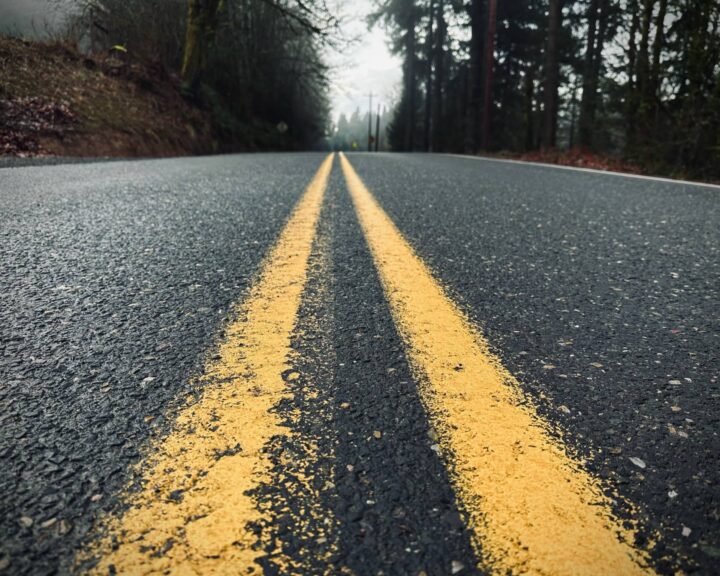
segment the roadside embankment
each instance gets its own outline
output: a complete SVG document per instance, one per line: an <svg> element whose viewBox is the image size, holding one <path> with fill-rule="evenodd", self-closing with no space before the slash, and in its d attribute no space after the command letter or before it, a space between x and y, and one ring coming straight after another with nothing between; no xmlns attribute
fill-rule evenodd
<svg viewBox="0 0 720 576"><path fill-rule="evenodd" d="M131 60L121 50L110 55L88 56L58 42L49 44L0 36L0 156L171 156L209 153L217 150L210 115L181 96L179 79L160 66Z"/></svg>

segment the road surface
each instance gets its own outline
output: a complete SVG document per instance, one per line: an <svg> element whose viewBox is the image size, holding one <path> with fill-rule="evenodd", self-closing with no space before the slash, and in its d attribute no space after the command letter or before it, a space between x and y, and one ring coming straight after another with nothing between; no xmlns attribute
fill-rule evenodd
<svg viewBox="0 0 720 576"><path fill-rule="evenodd" d="M0 168L0 573L379 574L713 574L720 573L720 188L514 163L437 155L284 154Z"/></svg>

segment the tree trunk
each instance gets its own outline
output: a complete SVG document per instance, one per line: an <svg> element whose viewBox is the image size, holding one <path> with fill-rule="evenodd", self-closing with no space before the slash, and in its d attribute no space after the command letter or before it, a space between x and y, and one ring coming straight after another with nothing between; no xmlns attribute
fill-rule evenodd
<svg viewBox="0 0 720 576"><path fill-rule="evenodd" d="M188 8L186 20L186 34L181 74L185 88L194 92L207 65L208 54L217 28L217 15L222 0L188 0Z"/></svg>
<svg viewBox="0 0 720 576"><path fill-rule="evenodd" d="M405 127L405 151L413 151L415 140L416 108L416 75L415 71L416 57L416 38L415 25L414 20L408 28L406 42L406 71L407 77L406 81L407 99L406 124Z"/></svg>
<svg viewBox="0 0 720 576"><path fill-rule="evenodd" d="M592 144L596 145L597 143L594 136L596 131L598 104L601 99L600 82L603 59L603 52L607 36L611 4L611 0L600 0L600 8L598 28L592 66L593 67L592 74L594 90L588 103L588 116L590 124L593 128Z"/></svg>
<svg viewBox="0 0 720 576"><path fill-rule="evenodd" d="M703 157L707 156L709 143L708 130L713 124L713 119L709 107L709 100L710 96L708 79L713 77L714 67L712 58L709 53L709 46L712 41L711 30L714 30L717 23L712 23L711 18L716 0L702 0L693 5L694 10L691 22L691 36L688 40L687 51L687 94L685 101L683 116L686 120L687 128L687 142L684 147L681 160L685 165L694 167L702 164Z"/></svg>
<svg viewBox="0 0 720 576"><path fill-rule="evenodd" d="M497 0L489 0L488 7L488 19L485 49L485 73L483 105L483 117L481 147L486 152L490 145L490 137L492 116L493 98L493 78L495 38L497 17Z"/></svg>
<svg viewBox="0 0 720 576"><path fill-rule="evenodd" d="M626 102L626 109L627 129L626 134L627 148L631 149L635 147L636 133L636 121L638 104L637 99L637 83L636 74L637 48L636 39L640 26L640 14L638 0L631 0L628 5L628 9L631 13L631 24L629 32L628 44L628 61L626 71L628 79Z"/></svg>
<svg viewBox="0 0 720 576"><path fill-rule="evenodd" d="M562 0L550 0L549 15L548 38L546 57L545 83L542 145L543 149L550 149L556 147L556 140L558 108L559 64L558 47L559 35L562 22Z"/></svg>
<svg viewBox="0 0 720 576"><path fill-rule="evenodd" d="M647 139L648 122L650 109L652 108L651 93L651 86L649 52L649 43L651 24L656 0L644 0L641 24L641 37L637 60L637 78L638 100L639 106L637 115L639 124L640 137L643 142Z"/></svg>
<svg viewBox="0 0 720 576"><path fill-rule="evenodd" d="M376 154L379 150L380 144L380 139L381 117L381 108L380 104L378 104L376 120L375 141L375 150Z"/></svg>
<svg viewBox="0 0 720 576"><path fill-rule="evenodd" d="M533 149L534 141L533 125L534 121L534 76L532 67L528 67L525 74L524 85L524 99L525 141L525 150L529 151Z"/></svg>
<svg viewBox="0 0 720 576"><path fill-rule="evenodd" d="M591 147L594 127L594 120L591 116L592 102L597 90L597 78L594 78L594 60L597 29L599 0L591 0L589 5L586 19L588 28L583 69L583 87L580 108L579 133L579 142L581 147Z"/></svg>
<svg viewBox="0 0 720 576"><path fill-rule="evenodd" d="M431 151L431 134L432 112L433 84L433 57L434 53L433 46L433 28L435 13L435 0L430 0L428 15L428 20L426 34L426 64L425 87L425 111L424 132L423 145L426 152Z"/></svg>
<svg viewBox="0 0 720 576"><path fill-rule="evenodd" d="M656 22L655 36L653 46L653 58L651 72L651 82L655 97L659 88L660 78L660 63L664 40L664 25L667 9L667 0L660 0L660 4Z"/></svg>
<svg viewBox="0 0 720 576"><path fill-rule="evenodd" d="M437 19L437 35L435 40L434 61L435 72L433 102L432 125L432 149L437 151L442 149L442 142L443 86L445 79L445 66L444 68L445 54L444 49L446 29L446 25L444 17L444 11L445 5L444 0L439 0L436 17Z"/></svg>
<svg viewBox="0 0 720 576"><path fill-rule="evenodd" d="M481 0L473 0L468 8L470 20L470 60L468 68L467 93L467 102L465 123L464 146L465 153L472 154L477 151L477 142L479 111L479 103L481 95L482 43L482 26L483 4Z"/></svg>
<svg viewBox="0 0 720 576"><path fill-rule="evenodd" d="M607 38L608 24L611 0L600 0L600 4L599 21L593 58L593 77L595 81L596 89L595 97L592 101L593 108L592 111L593 115L591 119L595 119L596 106L597 102L597 89L599 86L600 73L602 68L604 46Z"/></svg>
<svg viewBox="0 0 720 576"><path fill-rule="evenodd" d="M652 96L652 100L654 133L658 137L660 128L660 98L661 76L661 58L664 41L664 25L667 9L667 0L660 0L659 10L656 22L655 38L653 44L653 58L650 76L650 80Z"/></svg>
<svg viewBox="0 0 720 576"><path fill-rule="evenodd" d="M571 100L571 115L569 131L569 149L572 150L575 144L575 131L577 116L577 98L578 82L577 77L574 83Z"/></svg>

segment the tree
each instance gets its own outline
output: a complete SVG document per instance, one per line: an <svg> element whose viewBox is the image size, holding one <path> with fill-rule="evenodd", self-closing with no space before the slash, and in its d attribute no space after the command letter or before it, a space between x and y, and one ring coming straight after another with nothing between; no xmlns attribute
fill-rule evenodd
<svg viewBox="0 0 720 576"><path fill-rule="evenodd" d="M545 87L543 131L543 147L547 149L556 147L558 107L559 67L559 51L558 46L562 16L562 0L550 0L548 34L545 70Z"/></svg>
<svg viewBox="0 0 720 576"><path fill-rule="evenodd" d="M406 2L405 9L402 14L405 28L406 47L405 52L405 71L406 85L405 87L406 111L404 138L404 148L408 151L413 151L415 144L416 122L417 104L416 100L417 94L417 76L416 66L417 62L416 51L416 28L417 22L414 2Z"/></svg>
<svg viewBox="0 0 720 576"><path fill-rule="evenodd" d="M483 30L483 0L470 0L467 9L469 20L470 35L469 48L469 57L467 79L467 99L464 141L464 149L466 153L475 153L478 147L479 121L479 116L481 94Z"/></svg>
<svg viewBox="0 0 720 576"><path fill-rule="evenodd" d="M422 8L413 0L377 0L377 10L369 19L371 26L381 20L385 22L391 34L393 52L403 56L403 80L402 93L393 119L389 127L389 137L394 149L409 151L414 150L417 145L416 139L417 135L418 89L418 76L420 72L418 64L418 28L422 14Z"/></svg>
<svg viewBox="0 0 720 576"><path fill-rule="evenodd" d="M129 58L155 63L154 67L182 73L184 90L211 112L222 150L311 148L324 145L329 127L328 72L321 53L332 39L333 15L325 9L323 0L112 0L77 0L82 8L71 25L90 41L90 49L103 51L116 44L125 45Z"/></svg>
<svg viewBox="0 0 720 576"><path fill-rule="evenodd" d="M432 112L432 148L436 150L442 149L443 130L442 127L444 88L444 84L446 79L445 62L445 44L447 28L445 17L445 0L438 0L438 6L435 14L436 24L436 35L432 57L435 71L432 98L433 109Z"/></svg>
<svg viewBox="0 0 720 576"><path fill-rule="evenodd" d="M436 151L506 150L512 152L554 148L561 151L578 143L587 151L627 159L653 170L686 174L720 174L720 4L715 0L527 0L521 3L473 0L378 0L379 12L391 25L395 51L403 57L404 86L390 128L390 141L394 149L408 150L416 147Z"/></svg>
<svg viewBox="0 0 720 576"><path fill-rule="evenodd" d="M181 73L185 85L192 91L196 88L200 75L207 67L208 53L215 36L218 20L218 13L223 0L188 0L188 6L186 26L186 35Z"/></svg>
<svg viewBox="0 0 720 576"><path fill-rule="evenodd" d="M585 48L584 62L582 70L583 86L580 106L579 135L580 145L585 148L592 149L594 145L594 138L596 131L596 118L600 75L603 64L603 52L608 38L609 22L612 12L612 0L590 0L587 13L587 38Z"/></svg>
<svg viewBox="0 0 720 576"><path fill-rule="evenodd" d="M485 64L483 89L484 93L483 102L483 110L482 133L481 148L487 152L490 144L490 137L492 116L494 80L493 76L495 60L494 56L495 46L495 38L497 18L497 0L488 0L488 19L485 49Z"/></svg>
<svg viewBox="0 0 720 576"><path fill-rule="evenodd" d="M650 60L649 53L652 18L653 13L657 0L644 0L641 19L641 37L638 54L636 75L637 89L637 94L635 98L637 103L637 117L636 121L639 125L642 140L646 141L648 125L647 126L648 110L651 97Z"/></svg>
<svg viewBox="0 0 720 576"><path fill-rule="evenodd" d="M423 147L425 151L431 151L431 145L432 116L433 78L433 59L435 50L434 39L435 0L430 0L428 8L427 19L425 45L425 71L425 109L424 130Z"/></svg>

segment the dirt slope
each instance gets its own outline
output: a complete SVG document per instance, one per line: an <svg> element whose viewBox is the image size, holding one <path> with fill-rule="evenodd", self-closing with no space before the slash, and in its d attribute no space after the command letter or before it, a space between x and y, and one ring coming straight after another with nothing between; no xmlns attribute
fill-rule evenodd
<svg viewBox="0 0 720 576"><path fill-rule="evenodd" d="M180 95L178 79L158 66L127 61L124 55L87 57L70 48L56 44L51 45L0 36L0 155L28 156L47 155L78 156L170 156L213 152L216 145L213 139L210 119L207 113L191 105Z"/></svg>

